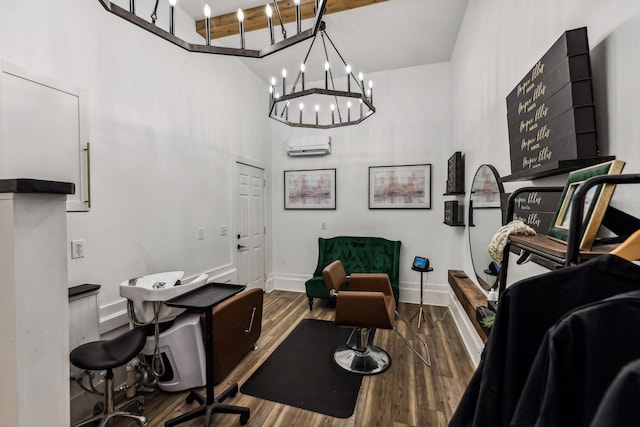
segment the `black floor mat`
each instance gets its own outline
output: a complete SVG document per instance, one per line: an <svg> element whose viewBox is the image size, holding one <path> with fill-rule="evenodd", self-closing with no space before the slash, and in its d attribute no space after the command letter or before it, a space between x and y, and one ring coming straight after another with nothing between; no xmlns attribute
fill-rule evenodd
<svg viewBox="0 0 640 427"><path fill-rule="evenodd" d="M337 327L331 322L312 319L304 319L240 388L242 393L339 418L349 418L353 413L361 384L362 376L344 372L332 363L333 350L347 341L352 329Z"/></svg>

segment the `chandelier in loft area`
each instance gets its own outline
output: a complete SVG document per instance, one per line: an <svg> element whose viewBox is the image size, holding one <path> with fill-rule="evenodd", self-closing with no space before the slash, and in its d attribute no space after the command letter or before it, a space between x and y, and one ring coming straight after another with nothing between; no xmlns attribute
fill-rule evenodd
<svg viewBox="0 0 640 427"><path fill-rule="evenodd" d="M129 10L123 8L108 0L98 0L106 10L127 21L150 32L155 35L190 52L196 52L250 58L262 58L306 40L315 37L326 9L327 0L310 0L314 7L314 17L312 27L302 31L301 18L301 0L294 0L296 25L296 35L288 36L284 26L282 15L277 0L272 1L273 7L267 2L264 18L269 28L269 43L261 49L246 49L245 44L245 31L244 27L245 15L242 9L238 9L237 15L240 43L238 48L211 45L211 8L207 3L204 7L204 23L206 28L204 32L205 44L198 44L190 43L176 36L175 32L174 13L178 0L168 0L168 28L161 28L157 23L158 18L159 0L156 0L154 7L151 11L149 21L136 14L136 0L129 0ZM274 9L279 22L283 38L276 42L273 26L273 13ZM260 18L251 16L251 20ZM310 1L302 0L303 4ZM252 8L253 14L257 8Z"/></svg>
<svg viewBox="0 0 640 427"><path fill-rule="evenodd" d="M373 102L373 84L371 79L365 87L364 76L361 71L356 78L351 66L346 62L327 33L325 23L321 21L318 31L312 40L304 59L301 63L295 80L291 86L287 86L287 68L282 69L282 84L278 85L275 77L271 78L269 89L269 117L290 126L320 129L327 129L358 124L376 112ZM307 87L305 83L305 74L309 69L310 57L313 47L319 43L323 47L315 51L315 68L324 63L324 85L319 81L320 87ZM337 86L334 77L334 70L337 75L344 75L338 79ZM328 43L333 50L327 48Z"/></svg>
<svg viewBox="0 0 640 427"><path fill-rule="evenodd" d="M326 26L322 19L325 13L327 0L293 0L295 10L296 34L289 37L284 26L282 14L277 0L267 3L264 12L269 34L267 46L258 50L245 48L245 12L239 8L236 15L240 47L211 46L211 7L206 3L203 11L205 17L201 31L205 44L190 43L176 36L174 14L178 0L168 0L169 7L167 13L168 28L163 28L157 24L158 18L159 0L156 0L149 16L150 21L136 14L136 0L129 0L129 9L127 10L107 0L98 0L107 11L157 36L190 52L206 53L251 58L262 58L311 38L311 43L293 86L286 88L286 68L282 72L282 86L276 87L275 77L271 80L269 100L269 117L291 126L324 129L358 124L375 113L372 81L366 88L362 71L356 77L326 32ZM312 50L318 38L319 34L324 54L324 87L305 87L305 75ZM309 7L307 16L311 16L310 11L313 5L313 22L312 27L303 31L301 23L301 2ZM276 41L274 29L274 10L281 29L282 37L281 41ZM264 19L257 15L257 7L247 11L251 20ZM340 68L344 70L344 78L338 78L338 86L334 78L334 71L337 75ZM333 49L333 59L327 48L327 41ZM305 113L305 105L312 106L313 111ZM297 108L297 115L289 110L293 108ZM282 95L277 91L282 88ZM286 13L293 13L292 9Z"/></svg>

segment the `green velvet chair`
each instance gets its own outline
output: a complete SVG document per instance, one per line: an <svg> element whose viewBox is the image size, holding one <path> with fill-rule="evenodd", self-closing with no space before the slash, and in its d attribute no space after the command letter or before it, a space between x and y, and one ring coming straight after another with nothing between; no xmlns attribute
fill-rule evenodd
<svg viewBox="0 0 640 427"><path fill-rule="evenodd" d="M341 260L347 275L354 273L384 273L388 274L395 300L397 305L399 297L399 263L401 242L377 237L363 237L339 236L331 238L318 238L318 245L319 249L318 256L318 262L312 278L305 282L306 292L309 302L310 311L312 310L314 298L330 299L322 274L324 268L335 260ZM349 282L342 289L349 289Z"/></svg>

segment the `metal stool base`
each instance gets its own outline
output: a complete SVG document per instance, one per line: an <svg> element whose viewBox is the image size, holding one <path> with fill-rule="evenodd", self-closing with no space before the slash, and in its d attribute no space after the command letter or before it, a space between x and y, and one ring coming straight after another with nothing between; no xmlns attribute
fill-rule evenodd
<svg viewBox="0 0 640 427"><path fill-rule="evenodd" d="M342 345L335 350L333 356L333 360L337 366L346 371L357 374L366 375L373 375L383 373L390 367L391 359L388 353L382 349L373 345L369 345L363 348L351 347L346 345Z"/></svg>

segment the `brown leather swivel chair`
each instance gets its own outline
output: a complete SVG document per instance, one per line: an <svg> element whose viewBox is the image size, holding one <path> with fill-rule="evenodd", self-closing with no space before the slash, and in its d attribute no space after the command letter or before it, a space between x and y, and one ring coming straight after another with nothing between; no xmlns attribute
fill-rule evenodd
<svg viewBox="0 0 640 427"><path fill-rule="evenodd" d="M351 274L348 278L340 260L336 260L323 269L323 277L330 296L336 300L335 325L346 326L355 328L345 345L340 346L334 351L333 359L336 364L343 369L353 373L372 375L384 372L391 365L391 359L387 352L371 343L376 329L393 329L414 354L428 366L432 366L427 343L396 310L396 305L388 275L384 273L365 273ZM415 336L425 347L427 359L425 359L395 327L395 319L397 315ZM349 290L340 290L349 279Z"/></svg>
<svg viewBox="0 0 640 427"><path fill-rule="evenodd" d="M387 274L352 274L349 278L350 283L349 290L340 291L341 287L347 282L347 277L341 261L337 260L327 266L323 271L323 277L327 286L330 296L337 299L336 305L335 324L341 326L355 327L347 343L334 350L333 359L338 366L350 372L361 374L376 374L384 372L390 365L391 359L387 352L371 343L376 329L393 329L395 320L395 300Z"/></svg>

